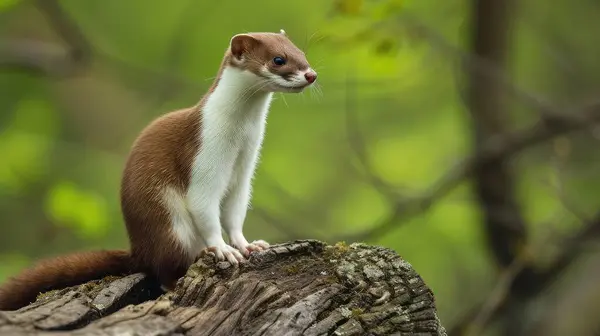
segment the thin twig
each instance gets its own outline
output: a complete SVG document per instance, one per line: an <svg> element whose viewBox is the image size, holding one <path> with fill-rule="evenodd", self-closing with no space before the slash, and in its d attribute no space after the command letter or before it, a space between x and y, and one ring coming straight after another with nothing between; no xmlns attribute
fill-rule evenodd
<svg viewBox="0 0 600 336"><path fill-rule="evenodd" d="M440 178L435 183L419 196L397 203L389 215L371 228L363 232L344 238L348 241L365 240L375 240L383 236L395 227L398 221L403 218L420 214L429 209L434 202L445 196L471 175L475 170L489 162L517 154L524 150L558 136L583 129L600 122L600 101L595 105L582 107L580 113L561 115L559 122L553 123L541 123L521 130L491 138L481 146L480 150L459 162Z"/></svg>
<svg viewBox="0 0 600 336"><path fill-rule="evenodd" d="M483 331L495 314L507 299L510 295L510 290L514 281L517 276L528 264L529 258L526 253L521 253L513 261L502 273L496 284L488 297L481 307L478 309L478 313L468 326L464 336L475 336L482 335Z"/></svg>

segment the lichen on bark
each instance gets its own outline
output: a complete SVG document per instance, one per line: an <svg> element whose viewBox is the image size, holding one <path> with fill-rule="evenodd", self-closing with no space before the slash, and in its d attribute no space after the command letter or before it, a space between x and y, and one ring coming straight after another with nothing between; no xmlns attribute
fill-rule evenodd
<svg viewBox="0 0 600 336"><path fill-rule="evenodd" d="M313 240L303 240L271 246L268 250L251 254L247 263L237 266L224 262L214 262L209 255L198 260L179 281L174 291L161 295L156 283L142 274L108 278L44 295L35 303L16 312L0 312L0 334L26 335L31 334L41 335L50 330L63 330L57 335L113 335L123 332L145 335L447 335L437 316L433 294L409 263L389 249L361 244L338 243L332 246Z"/></svg>

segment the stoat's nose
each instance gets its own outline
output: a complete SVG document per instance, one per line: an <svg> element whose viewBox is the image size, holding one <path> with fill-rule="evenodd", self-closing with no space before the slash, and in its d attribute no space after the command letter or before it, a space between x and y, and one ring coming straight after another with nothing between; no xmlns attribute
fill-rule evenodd
<svg viewBox="0 0 600 336"><path fill-rule="evenodd" d="M317 73L313 71L309 71L304 74L305 79L310 83L312 83L316 81L317 77Z"/></svg>

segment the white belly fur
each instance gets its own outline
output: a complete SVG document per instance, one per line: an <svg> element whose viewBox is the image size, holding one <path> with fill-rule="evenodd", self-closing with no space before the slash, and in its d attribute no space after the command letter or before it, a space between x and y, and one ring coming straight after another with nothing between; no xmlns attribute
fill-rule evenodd
<svg viewBox="0 0 600 336"><path fill-rule="evenodd" d="M207 234L207 230L217 230L221 232L220 221L224 219L221 210L222 202L229 192L248 193L247 197L236 197L247 204L229 207L244 214L233 214L228 217L243 218L248 205L250 189L244 181L248 182L252 180L258 156L262 143L268 110L272 97L272 93L258 92L257 77L251 73L228 67L223 71L221 79L215 90L207 99L202 109L201 140L200 150L192 164L190 184L186 195L179 195L173 188L167 188L163 196L171 214L173 232L181 245L192 259L198 252L216 239L213 234ZM212 237L202 237L208 235Z"/></svg>

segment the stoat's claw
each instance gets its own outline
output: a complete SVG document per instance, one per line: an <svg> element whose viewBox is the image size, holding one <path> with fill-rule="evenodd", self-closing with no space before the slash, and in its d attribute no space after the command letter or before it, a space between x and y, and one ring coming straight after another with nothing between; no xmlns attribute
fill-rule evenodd
<svg viewBox="0 0 600 336"><path fill-rule="evenodd" d="M250 253L254 251L260 251L265 249L269 247L269 245L266 241L262 240L257 240L249 244L246 239L240 234L238 235L234 235L231 241L231 245L241 252L245 257L249 257Z"/></svg>
<svg viewBox="0 0 600 336"><path fill-rule="evenodd" d="M200 255L204 255L209 253L214 255L215 260L220 261L228 260L231 264L236 265L245 260L245 259L240 252L231 246L226 244L222 244L221 246L210 246L204 249L200 253Z"/></svg>
<svg viewBox="0 0 600 336"><path fill-rule="evenodd" d="M259 247L258 248L258 250L264 250L269 248L270 246L271 245L267 242L263 240L256 240L252 242L251 245Z"/></svg>
<svg viewBox="0 0 600 336"><path fill-rule="evenodd" d="M225 253L226 258L233 264L236 264L244 262L245 260L244 256L236 249L235 248L228 245L228 249Z"/></svg>

